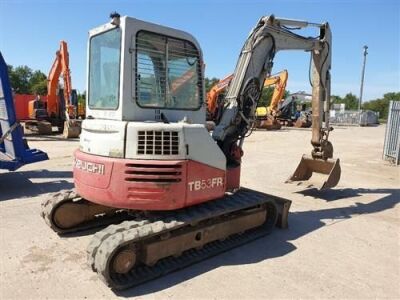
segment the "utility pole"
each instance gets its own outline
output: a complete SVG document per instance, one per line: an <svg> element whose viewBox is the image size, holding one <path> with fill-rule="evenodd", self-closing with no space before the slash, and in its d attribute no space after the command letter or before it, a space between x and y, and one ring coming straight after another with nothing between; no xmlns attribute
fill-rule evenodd
<svg viewBox="0 0 400 300"><path fill-rule="evenodd" d="M368 52L367 53L368 46L366 45L365 44L363 48L364 50L363 54L364 56L362 69L361 80L360 90L359 101L359 105L358 110L360 113L361 116L361 108L363 92L364 78L365 71L366 59Z"/></svg>

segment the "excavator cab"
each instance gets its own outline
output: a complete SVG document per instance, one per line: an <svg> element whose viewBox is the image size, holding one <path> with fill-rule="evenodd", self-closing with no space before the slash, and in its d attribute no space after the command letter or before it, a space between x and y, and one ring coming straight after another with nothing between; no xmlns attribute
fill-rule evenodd
<svg viewBox="0 0 400 300"><path fill-rule="evenodd" d="M28 107L29 113L29 117L32 119L42 120L47 118L47 103L44 101L39 97L35 99L30 101L29 102Z"/></svg>

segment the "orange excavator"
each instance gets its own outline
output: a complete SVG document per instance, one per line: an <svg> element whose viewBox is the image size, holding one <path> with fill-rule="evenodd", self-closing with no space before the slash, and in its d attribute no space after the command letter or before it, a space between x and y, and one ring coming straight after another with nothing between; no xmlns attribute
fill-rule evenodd
<svg viewBox="0 0 400 300"><path fill-rule="evenodd" d="M207 120L217 122L220 118L222 114L224 103L222 95L227 88L233 77L233 74L231 74L221 80L211 88L209 92L207 94Z"/></svg>
<svg viewBox="0 0 400 300"><path fill-rule="evenodd" d="M267 107L262 106L258 107L256 111L257 117L256 128L263 128L271 130L274 129L279 129L282 127L276 118L279 114L278 105L284 95L288 77L288 70L283 70L277 74L267 77L264 82L264 87L275 86L270 105ZM224 99L221 97L227 88L233 77L233 73L216 83L207 94L207 104L208 120L216 122L220 119L224 104Z"/></svg>
<svg viewBox="0 0 400 300"><path fill-rule="evenodd" d="M61 41L60 48L56 53L56 57L49 73L47 88L47 102L43 101L39 97L29 102L29 116L32 120L25 123L26 128L40 134L48 134L52 133L52 127L57 126L60 132L62 131L65 138L71 138L79 136L81 129L81 122L77 118L78 113L77 108L78 104L76 91L72 89L71 78L69 64L69 55L66 41ZM59 90L59 79L61 75L63 78L64 88Z"/></svg>

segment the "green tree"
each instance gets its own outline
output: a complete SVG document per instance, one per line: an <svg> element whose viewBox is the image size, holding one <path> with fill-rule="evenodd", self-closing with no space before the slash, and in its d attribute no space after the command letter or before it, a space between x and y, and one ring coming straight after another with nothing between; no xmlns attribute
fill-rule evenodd
<svg viewBox="0 0 400 300"><path fill-rule="evenodd" d="M86 101L86 92L85 90L82 94L78 93L77 97L78 99L78 103L79 103L84 106Z"/></svg>
<svg viewBox="0 0 400 300"><path fill-rule="evenodd" d="M15 91L16 92L20 94L29 94L30 92L30 86L29 81L32 75L32 70L27 66L19 66L15 68L12 66L8 66L9 75L10 79L10 83L12 87Z"/></svg>
<svg viewBox="0 0 400 300"><path fill-rule="evenodd" d="M38 94L43 95L47 94L47 76L42 72L38 70L34 71L27 66L22 66L14 67L8 64L8 68L10 83L15 92L21 94Z"/></svg>
<svg viewBox="0 0 400 300"><path fill-rule="evenodd" d="M269 105L271 101L274 89L274 88L270 86L270 87L263 88L261 96L258 103L258 106L265 106L263 107L269 106Z"/></svg>
<svg viewBox="0 0 400 300"><path fill-rule="evenodd" d="M221 80L215 77L211 78L211 79L207 77L205 79L205 86L206 92L209 92L214 85L220 81Z"/></svg>
<svg viewBox="0 0 400 300"><path fill-rule="evenodd" d="M336 104L340 104L345 102L343 102L343 98L340 98L342 97L336 95L332 95L331 98L331 105Z"/></svg>
<svg viewBox="0 0 400 300"><path fill-rule="evenodd" d="M30 86L30 94L46 95L47 93L47 80L43 80L45 81L38 82Z"/></svg>
<svg viewBox="0 0 400 300"><path fill-rule="evenodd" d="M347 93L343 99L344 104L345 102L345 109L348 110L354 110L358 109L358 104L359 100L358 99L354 94L350 93Z"/></svg>
<svg viewBox="0 0 400 300"><path fill-rule="evenodd" d="M388 116L389 104L391 100L396 101L400 101L400 92L391 92L383 95L383 98L380 98L366 102L363 105L363 109L366 110L370 110L378 112L381 119L387 119Z"/></svg>
<svg viewBox="0 0 400 300"><path fill-rule="evenodd" d="M82 94L78 93L78 100L83 101L84 102L86 98L86 90L85 92L84 90Z"/></svg>
<svg viewBox="0 0 400 300"><path fill-rule="evenodd" d="M274 86L271 86L263 88L262 93L262 94L259 101L258 106L269 106L271 102L275 87ZM290 92L291 91L285 90L283 97L283 99L285 99L289 96Z"/></svg>
<svg viewBox="0 0 400 300"><path fill-rule="evenodd" d="M29 79L29 83L30 93L33 94L46 95L47 93L47 78L45 74L39 70L35 71L34 71Z"/></svg>
<svg viewBox="0 0 400 300"><path fill-rule="evenodd" d="M348 93L344 96L346 97L341 98L340 96L332 95L331 98L331 104L339 104L344 103L345 105L345 109L348 110L354 110L358 109L358 99L355 95L351 93Z"/></svg>

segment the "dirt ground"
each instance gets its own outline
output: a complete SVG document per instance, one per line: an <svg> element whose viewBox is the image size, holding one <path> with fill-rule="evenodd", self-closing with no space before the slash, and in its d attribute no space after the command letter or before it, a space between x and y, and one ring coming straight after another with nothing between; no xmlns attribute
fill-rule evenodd
<svg viewBox="0 0 400 300"><path fill-rule="evenodd" d="M287 231L278 229L268 236L180 271L129 290L116 294L103 284L86 264L85 248L91 237L90 233L64 237L60 237L49 229L39 215L41 200L49 193L73 187L71 170L73 150L78 147L78 140L66 141L57 136L43 137L29 136L29 145L48 152L50 160L26 166L15 172L0 172L0 299L96 299L122 297L132 297L156 299L191 299L195 298L218 299L291 298L400 298L400 168L381 160L385 127L381 126L368 128L348 127L338 127L331 136L335 149L335 156L341 159L342 177L337 187L323 193L303 185L284 184L285 179L292 173L303 153L309 153L311 133L309 129L285 129L274 132L256 131L245 142L245 153L242 171L242 185L293 200Z"/></svg>

